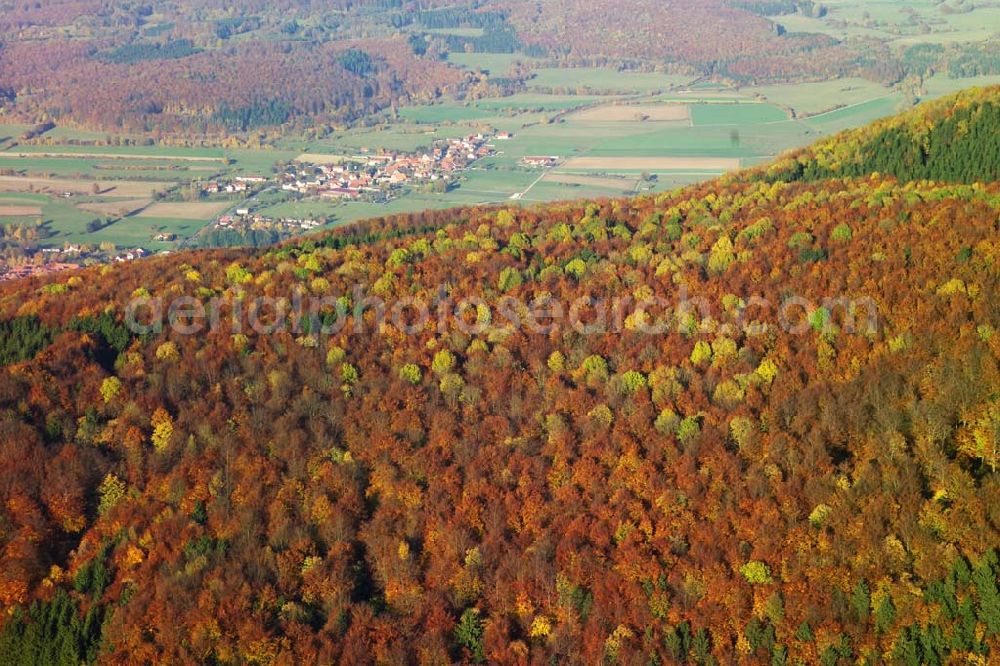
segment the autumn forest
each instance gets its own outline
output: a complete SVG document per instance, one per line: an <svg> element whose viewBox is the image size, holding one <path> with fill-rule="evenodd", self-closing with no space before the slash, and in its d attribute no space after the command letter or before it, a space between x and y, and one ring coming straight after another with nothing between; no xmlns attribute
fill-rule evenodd
<svg viewBox="0 0 1000 666"><path fill-rule="evenodd" d="M0 663L413 664L990 664L1000 658L1000 309L1000 185L996 184L1000 89L971 91L780 158L773 164L660 195L517 208L477 207L390 217L263 249L188 252L0 285ZM193 336L171 326L140 331L128 324L128 305L139 300L246 303L296 294L326 300L314 319L291 319L264 335L225 317ZM517 325L537 299L568 302L625 299L641 304L601 330ZM371 302L455 302L474 298L451 324L408 326L381 316ZM495 307L506 297L519 304L512 319ZM323 330L341 312L345 326Z"/></svg>

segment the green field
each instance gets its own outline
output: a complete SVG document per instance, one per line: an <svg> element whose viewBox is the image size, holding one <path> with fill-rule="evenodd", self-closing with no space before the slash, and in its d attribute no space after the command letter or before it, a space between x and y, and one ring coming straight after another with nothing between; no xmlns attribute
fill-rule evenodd
<svg viewBox="0 0 1000 666"><path fill-rule="evenodd" d="M602 101L598 97L583 95L557 95L530 93L523 93L497 99L483 100L476 103L477 108L488 111L507 111L520 112L525 111L558 112L572 109Z"/></svg>
<svg viewBox="0 0 1000 666"><path fill-rule="evenodd" d="M192 236L205 226L205 222L198 221L131 217L126 217L95 233L70 238L71 242L84 242L91 243L107 241L120 246L133 247L141 247L154 250L171 249L175 244L152 241L153 236L159 233L172 233L181 238Z"/></svg>
<svg viewBox="0 0 1000 666"><path fill-rule="evenodd" d="M448 35L471 38L476 37L480 37L484 34L484 30L481 28L434 28L425 30L429 34Z"/></svg>
<svg viewBox="0 0 1000 666"><path fill-rule="evenodd" d="M828 11L825 17L817 18L796 14L776 16L774 20L784 26L788 32L808 32L825 34L841 40L856 38L871 38L898 44L968 42L985 40L995 36L1000 30L1000 8L991 3L963 3L965 11L949 13L942 11L943 4L935 0L914 0L903 2L896 0L830 0L822 2Z"/></svg>
<svg viewBox="0 0 1000 666"><path fill-rule="evenodd" d="M252 175L271 175L275 163L294 158L300 151L260 150L158 146L85 146L58 143L50 145L21 145L0 154L0 169L11 168L19 171L51 173L64 177L83 175L90 177L188 181L194 178L207 178L222 172ZM21 154L37 154L39 157L20 157ZM228 167L222 161L227 158L232 162Z"/></svg>
<svg viewBox="0 0 1000 666"><path fill-rule="evenodd" d="M531 122L517 128L514 140L496 144L501 154L483 160L463 176L459 187L446 194L412 193L387 204L274 201L258 209L265 214L298 217L329 215L338 225L367 217L432 208L510 202L512 195L527 192L519 201L523 204L562 199L623 196L635 192L635 179L644 169L624 169L617 172L634 176L631 180L596 182L599 178L580 184L540 180L541 172L519 167L520 158L531 155L557 155L563 158L584 157L650 158L663 157L698 157L739 158L748 165L767 161L779 152L813 141L823 131L832 131L844 123L865 122L887 112L883 104L862 105L815 119L816 126L790 119L787 112L774 104L760 103L751 95L709 87L692 96L673 97L691 105L694 126L640 121L594 122L578 118L576 114L562 115L554 122ZM352 153L362 147L408 149L429 145L435 138L465 134L497 120L497 116L487 116L486 109L499 110L515 106L539 105L551 109L600 101L593 97L522 94L515 97L480 101L467 107L453 103L420 109L455 123L453 112L457 108L483 111L473 120L438 126L425 122L407 122L341 133L309 147L316 152ZM691 169L656 170L657 180L643 186L657 192L716 176L720 171ZM856 81L843 81L829 86L852 87ZM702 104L691 103L708 95L713 101ZM557 169L558 174L568 175L571 170Z"/></svg>
<svg viewBox="0 0 1000 666"><path fill-rule="evenodd" d="M769 104L753 103L740 103L736 104L708 104L692 105L692 119L695 126L709 126L714 125L741 126L781 122L788 120L788 114L778 107Z"/></svg>
<svg viewBox="0 0 1000 666"><path fill-rule="evenodd" d="M334 216L338 205L329 201L309 200L296 201L291 200L272 203L265 203L255 210L261 214L274 217L281 217L297 219L305 219L326 216Z"/></svg>
<svg viewBox="0 0 1000 666"><path fill-rule="evenodd" d="M29 125L14 123L4 123L0 118L0 144L12 139L16 139L29 129L31 129Z"/></svg>
<svg viewBox="0 0 1000 666"><path fill-rule="evenodd" d="M514 64L519 62L528 63L535 63L539 60L518 54L461 53L453 52L448 55L448 62L465 69L487 71L494 77L504 77Z"/></svg>
<svg viewBox="0 0 1000 666"><path fill-rule="evenodd" d="M399 118L410 123L420 125L435 125L445 123L481 123L498 127L515 119L513 125L521 125L537 121L532 115L545 114L556 114L599 102L600 98L595 96L559 95L532 93L521 93L506 97L482 100L468 103L456 102L448 102L427 106L405 107L399 110Z"/></svg>
<svg viewBox="0 0 1000 666"><path fill-rule="evenodd" d="M228 170L237 175L258 176L272 176L275 164L279 162L287 162L292 160L302 152L301 150L255 150L238 149L222 151L234 162Z"/></svg>
<svg viewBox="0 0 1000 666"><path fill-rule="evenodd" d="M34 224L40 219L49 236L39 241L40 247L61 247L66 244L83 244L96 245L106 241L119 246L139 246L149 249L169 249L173 243L159 243L152 240L153 235L162 232L176 233L180 236L191 235L204 226L204 222L128 217L123 218L106 227L95 232L87 232L87 224L93 220L104 216L77 208L79 202L41 194L19 193L0 193L0 205L40 205L42 209L40 218L32 216L20 218L0 217L1 224L20 223Z"/></svg>
<svg viewBox="0 0 1000 666"><path fill-rule="evenodd" d="M761 96L771 103L794 110L799 117L817 114L842 106L851 105L890 95L890 90L879 84L861 78L845 78L824 82L749 87L740 89L744 94Z"/></svg>
<svg viewBox="0 0 1000 666"><path fill-rule="evenodd" d="M220 161L226 156L227 151L221 148L196 148L165 146L106 146L78 145L59 143L52 145L20 145L16 148L16 152L30 153L49 153L104 154L126 156L141 156L167 160L175 157L181 160L191 159L199 161L206 160ZM45 137L52 139L52 133L48 133Z"/></svg>
<svg viewBox="0 0 1000 666"><path fill-rule="evenodd" d="M472 128L467 125L441 125L407 122L386 122L374 127L353 129L337 133L316 141L306 142L299 139L291 139L282 143L282 148L292 151L297 155L306 152L322 154L356 154L368 151L375 152L382 150L414 152L421 148L426 148L438 140L461 137L469 134Z"/></svg>
<svg viewBox="0 0 1000 666"><path fill-rule="evenodd" d="M528 82L528 87L572 91L578 89L589 89L595 91L605 91L613 94L652 93L656 91L665 91L678 86L682 86L690 82L691 77L656 73L618 71L601 68L542 68L535 70L535 77Z"/></svg>
<svg viewBox="0 0 1000 666"><path fill-rule="evenodd" d="M67 144L21 145L0 154L0 169L57 180L93 182L101 189L111 189L111 196L78 195L69 199L50 195L0 191L0 202L8 205L32 203L42 205L41 220L49 235L39 243L43 247L58 247L68 243L99 244L106 241L121 246L140 246L150 249L167 249L174 244L153 242L152 237L161 232L173 233L182 238L191 235L207 224L207 220L141 218L133 215L122 217L120 211L141 208L148 200L148 194L114 194L114 187L119 181L158 182L180 186L223 173L234 175L245 173L270 175L276 162L293 158L297 153L274 151L226 150L215 148L180 148L165 146L82 146ZM97 219L110 219L111 224L95 232L87 231L87 223ZM3 223L29 221L4 217ZM103 209L98 211L84 209L95 204ZM224 156L232 161L228 166L223 163Z"/></svg>
<svg viewBox="0 0 1000 666"><path fill-rule="evenodd" d="M467 105L453 104L439 104L431 106L404 107L399 110L399 114L402 119L414 123L426 124L447 123L455 123L467 121L480 120L491 117L494 113L482 109L472 104Z"/></svg>
<svg viewBox="0 0 1000 666"><path fill-rule="evenodd" d="M927 98L933 98L953 93L971 87L983 87L1000 85L1000 76L984 76L955 79L943 74L937 74L923 81Z"/></svg>
<svg viewBox="0 0 1000 666"><path fill-rule="evenodd" d="M58 126L45 134L45 138L60 142L75 141L103 141L110 135L107 133L92 131L64 126Z"/></svg>
<svg viewBox="0 0 1000 666"><path fill-rule="evenodd" d="M893 93L885 97L849 106L836 110L814 116L805 120L804 124L816 131L822 133L833 133L865 124L874 120L905 110L902 95L898 93Z"/></svg>
<svg viewBox="0 0 1000 666"><path fill-rule="evenodd" d="M210 165L177 164L166 161L159 165L154 160L116 160L38 157L34 158L10 157L0 152L0 170L10 169L32 175L40 174L65 178L87 178L97 180L108 180L119 179L187 182L199 178L209 178L221 171L221 164L216 169Z"/></svg>

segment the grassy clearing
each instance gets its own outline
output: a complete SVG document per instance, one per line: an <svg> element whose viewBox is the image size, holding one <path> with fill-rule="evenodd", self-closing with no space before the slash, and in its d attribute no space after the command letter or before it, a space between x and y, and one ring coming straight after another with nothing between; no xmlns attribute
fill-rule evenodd
<svg viewBox="0 0 1000 666"><path fill-rule="evenodd" d="M538 63L538 59L532 58L517 54L458 53L454 52L449 54L448 62L465 69L486 71L495 77L503 77L517 62L530 63Z"/></svg>
<svg viewBox="0 0 1000 666"><path fill-rule="evenodd" d="M441 35L449 35L469 38L482 37L484 33L483 28L434 28L432 29L425 29L426 33Z"/></svg>

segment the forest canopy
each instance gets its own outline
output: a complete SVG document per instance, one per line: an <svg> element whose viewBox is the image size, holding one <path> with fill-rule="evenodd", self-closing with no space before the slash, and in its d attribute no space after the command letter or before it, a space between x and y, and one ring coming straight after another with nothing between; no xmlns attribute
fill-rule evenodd
<svg viewBox="0 0 1000 666"><path fill-rule="evenodd" d="M4 663L493 663L900 664L992 663L1000 652L1000 401L1000 315L1000 185L968 168L946 183L920 170L854 174L811 156L867 154L859 146L895 127L933 137L958 137L951 121L992 122L998 89L963 94L779 161L773 166L654 196L508 209L479 207L386 218L259 250L195 251L0 285L0 656ZM245 303L299 293L327 297L322 322L343 308L347 325L332 334L291 319L268 334L236 327L231 316L193 336L174 325L138 334L125 325L130 302L160 298ZM634 311L603 331L511 326L491 304L512 299L647 301L653 295L702 305ZM477 330L431 323L407 330L358 303L456 300L482 298L462 313ZM929 163L960 164L932 141ZM655 317L671 324L653 336L643 329ZM865 303L874 305L875 324L860 326ZM791 163L819 166L783 180Z"/></svg>

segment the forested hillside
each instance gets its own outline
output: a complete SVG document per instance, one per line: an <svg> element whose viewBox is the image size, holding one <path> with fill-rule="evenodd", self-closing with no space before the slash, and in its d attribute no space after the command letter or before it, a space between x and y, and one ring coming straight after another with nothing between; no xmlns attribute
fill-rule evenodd
<svg viewBox="0 0 1000 666"><path fill-rule="evenodd" d="M244 43L221 50L196 49L191 42L148 43L96 51L93 46L79 41L51 42L29 41L0 45L0 85L15 92L16 109L32 118L72 119L87 127L155 133L186 131L195 133L242 132L283 125L318 123L341 125L394 104L426 101L446 92L458 93L467 76L442 62L414 57L403 37L374 40L313 44ZM345 55L365 53L370 66L353 72Z"/></svg>
<svg viewBox="0 0 1000 666"><path fill-rule="evenodd" d="M13 664L144 663L371 663L990 664L1000 656L1000 333L1000 183L947 184L867 175L775 183L740 175L652 197L509 210L467 209L384 219L261 252L190 252L0 287L0 662ZM228 302L212 331L131 331L122 324L132 298ZM289 320L269 334L234 326L232 306L299 294L326 298L316 320ZM603 330L532 326L527 302L585 302L583 320L598 322L602 298L647 302L656 296L661 304L615 310ZM379 316L372 300L440 306L480 298L445 323ZM921 113L930 124L984 111L996 92L968 94ZM341 307L345 326L327 335L318 326L337 320Z"/></svg>
<svg viewBox="0 0 1000 666"><path fill-rule="evenodd" d="M972 65L986 61L986 45L970 59L968 48L915 48L905 54L874 38L839 40L825 34L788 32L764 13L819 12L812 2L746 3L717 0L630 0L611 4L605 0L496 0L456 3L439 0L288 0L269 2L56 0L43 3L0 0L0 113L30 123L54 120L100 131L201 136L255 132L268 128L337 128L395 106L424 103L442 96L462 99L481 83L475 73L447 63L449 54L483 53L520 54L536 63L569 67L585 65L701 76L737 84L810 81L857 75L886 84L898 83L908 72L920 76L943 67L963 77L983 73ZM509 94L525 86L529 69L516 74L492 72L501 83L490 94ZM372 62L361 71L344 67L343 54L352 49L363 51Z"/></svg>
<svg viewBox="0 0 1000 666"><path fill-rule="evenodd" d="M1000 87L983 90L974 89L952 97L925 104L911 112L883 120L863 128L848 131L796 152L766 168L766 178L772 181L816 180L834 177L859 177L874 172L905 180L930 180L959 183L1000 181Z"/></svg>

